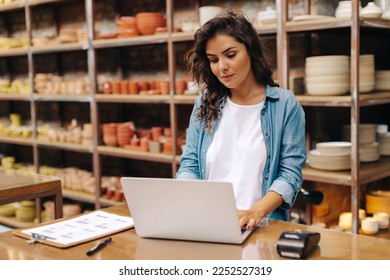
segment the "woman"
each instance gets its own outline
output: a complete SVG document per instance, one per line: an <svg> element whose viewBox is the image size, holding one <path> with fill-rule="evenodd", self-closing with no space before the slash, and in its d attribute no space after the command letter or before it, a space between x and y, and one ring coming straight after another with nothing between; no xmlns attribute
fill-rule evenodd
<svg viewBox="0 0 390 280"><path fill-rule="evenodd" d="M176 176L179 179L201 179L227 181L232 181L241 226L245 226L249 229L255 226L266 216L276 219L289 220L288 210L293 205L302 182L302 167L306 159L305 149L305 126L304 111L291 92L276 85L272 78L272 71L266 57L264 48L255 30L243 14L229 10L227 13L219 15L205 23L194 35L195 42L192 48L186 55L187 68L197 83L203 86L203 93L195 102L188 129L185 150L181 158L181 164Z"/></svg>

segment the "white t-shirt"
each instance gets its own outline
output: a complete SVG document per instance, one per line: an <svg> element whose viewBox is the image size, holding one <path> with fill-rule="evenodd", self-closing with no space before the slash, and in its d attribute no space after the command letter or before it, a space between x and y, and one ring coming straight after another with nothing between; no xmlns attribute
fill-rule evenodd
<svg viewBox="0 0 390 280"><path fill-rule="evenodd" d="M260 115L264 102L253 105L236 105L228 97L222 112L222 117L218 128L215 134L206 156L206 177L208 180L231 181L233 185L237 208L243 210L248 209L261 198L262 179L266 158L266 149L261 128Z"/></svg>

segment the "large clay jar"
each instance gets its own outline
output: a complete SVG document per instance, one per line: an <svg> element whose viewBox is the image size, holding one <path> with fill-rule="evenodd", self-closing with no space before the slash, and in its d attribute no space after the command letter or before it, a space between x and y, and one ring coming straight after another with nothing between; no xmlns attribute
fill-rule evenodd
<svg viewBox="0 0 390 280"><path fill-rule="evenodd" d="M164 14L160 13L148 12L143 12L136 14L136 22L137 28L142 35L151 35L155 33L157 27L165 27L166 25L166 20Z"/></svg>

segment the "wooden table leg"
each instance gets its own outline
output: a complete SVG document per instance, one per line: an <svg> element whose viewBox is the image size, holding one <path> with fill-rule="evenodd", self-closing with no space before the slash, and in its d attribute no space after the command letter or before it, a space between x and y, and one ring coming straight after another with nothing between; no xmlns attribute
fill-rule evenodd
<svg viewBox="0 0 390 280"><path fill-rule="evenodd" d="M63 204L62 191L61 189L56 193L54 202L55 210L55 219L58 219L63 217Z"/></svg>

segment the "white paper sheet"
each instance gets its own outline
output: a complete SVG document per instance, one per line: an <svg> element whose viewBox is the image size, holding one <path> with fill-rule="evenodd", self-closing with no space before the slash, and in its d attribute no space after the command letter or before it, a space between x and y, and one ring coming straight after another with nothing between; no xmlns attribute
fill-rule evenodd
<svg viewBox="0 0 390 280"><path fill-rule="evenodd" d="M117 232L124 229L133 227L134 225L133 219L129 217L113 214L102 211L95 211L90 213L71 219L35 228L24 230L21 232L31 235L34 233L45 236L48 241L52 241L61 244L66 245L80 242Z"/></svg>

